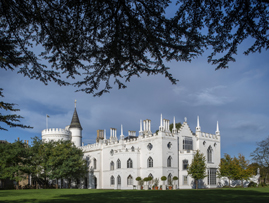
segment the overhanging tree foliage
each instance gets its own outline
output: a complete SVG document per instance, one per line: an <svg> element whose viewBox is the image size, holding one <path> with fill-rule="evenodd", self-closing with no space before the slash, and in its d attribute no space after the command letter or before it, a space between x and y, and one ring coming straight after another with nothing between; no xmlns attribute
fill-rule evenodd
<svg viewBox="0 0 269 203"><path fill-rule="evenodd" d="M187 171L189 176L190 175L195 181L196 189L198 189L198 180L203 179L206 177L207 177L206 172L206 158L203 153L201 153L198 149L195 154L191 164L189 165Z"/></svg>
<svg viewBox="0 0 269 203"><path fill-rule="evenodd" d="M17 109L14 108L15 104L11 103L6 103L2 101L0 101L0 122L2 122L11 127L31 128L33 128L32 127L21 124L16 123L16 122L20 122L20 119L24 118L23 117L19 115L15 114L8 114L11 112L16 112L21 110ZM1 87L0 89L0 97L4 97L3 93L3 89ZM3 110L9 113L7 114L2 114L1 111L3 111ZM5 128L0 126L0 130L8 130Z"/></svg>
<svg viewBox="0 0 269 203"><path fill-rule="evenodd" d="M30 0L26 1L16 0L0 0L0 67L4 70L15 70L31 79L37 79L46 84L51 80L60 85L74 85L81 91L99 96L111 89L111 82L116 84L120 88L126 88L126 83L134 76L139 76L144 73L149 74L162 74L175 84L176 80L171 74L164 62L173 60L180 61L190 61L203 53L205 49L211 48L212 52L208 57L208 62L217 65L216 69L227 68L230 61L234 61L238 45L248 38L253 38L254 42L245 52L245 54L260 51L269 47L268 32L268 1L250 0L230 0L202 1L180 0L176 1L164 0L155 1L139 0L112 1L108 0L60 0ZM164 13L169 6L177 9L175 15L170 18ZM30 48L37 45L44 49L40 54L35 52ZM63 77L75 79L72 82Z"/></svg>

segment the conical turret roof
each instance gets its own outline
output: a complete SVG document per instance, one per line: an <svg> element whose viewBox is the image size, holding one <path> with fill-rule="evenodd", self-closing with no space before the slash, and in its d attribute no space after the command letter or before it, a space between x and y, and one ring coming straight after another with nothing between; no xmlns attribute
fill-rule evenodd
<svg viewBox="0 0 269 203"><path fill-rule="evenodd" d="M76 109L75 107L72 119L70 126L70 128L80 128L82 131L82 129L79 119Z"/></svg>

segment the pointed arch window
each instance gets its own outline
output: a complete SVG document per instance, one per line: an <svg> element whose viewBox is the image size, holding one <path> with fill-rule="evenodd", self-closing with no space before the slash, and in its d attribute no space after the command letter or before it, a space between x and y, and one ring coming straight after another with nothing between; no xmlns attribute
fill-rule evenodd
<svg viewBox="0 0 269 203"><path fill-rule="evenodd" d="M135 150L134 146L132 146L131 149L132 152L136 151Z"/></svg>
<svg viewBox="0 0 269 203"><path fill-rule="evenodd" d="M133 178L130 174L127 178L127 185L133 185Z"/></svg>
<svg viewBox="0 0 269 203"><path fill-rule="evenodd" d="M117 163L117 168L120 169L121 167L121 162L118 158Z"/></svg>
<svg viewBox="0 0 269 203"><path fill-rule="evenodd" d="M114 170L114 162L112 160L110 163L110 170Z"/></svg>
<svg viewBox="0 0 269 203"><path fill-rule="evenodd" d="M167 160L167 167L171 167L172 163L172 157L170 155Z"/></svg>
<svg viewBox="0 0 269 203"><path fill-rule="evenodd" d="M110 181L111 186L112 185L115 185L115 180L114 176L111 176Z"/></svg>
<svg viewBox="0 0 269 203"><path fill-rule="evenodd" d="M186 160L183 160L183 170L187 170L188 166L188 160L184 159Z"/></svg>
<svg viewBox="0 0 269 203"><path fill-rule="evenodd" d="M127 161L127 168L133 168L133 163L130 157Z"/></svg>
<svg viewBox="0 0 269 203"><path fill-rule="evenodd" d="M152 157L149 157L148 160L148 168L154 167L153 166L153 161Z"/></svg>
<svg viewBox="0 0 269 203"><path fill-rule="evenodd" d="M212 163L213 161L213 150L211 146L209 146L207 150L207 161L208 163Z"/></svg>
<svg viewBox="0 0 269 203"><path fill-rule="evenodd" d="M94 168L95 169L97 169L97 160L94 158L93 162Z"/></svg>
<svg viewBox="0 0 269 203"><path fill-rule="evenodd" d="M121 178L118 174L117 180L117 184L120 185L121 185Z"/></svg>

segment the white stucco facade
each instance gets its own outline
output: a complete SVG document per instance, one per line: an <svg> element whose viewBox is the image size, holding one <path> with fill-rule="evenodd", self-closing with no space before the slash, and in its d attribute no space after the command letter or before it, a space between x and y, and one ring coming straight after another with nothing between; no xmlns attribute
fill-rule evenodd
<svg viewBox="0 0 269 203"><path fill-rule="evenodd" d="M175 127L175 117L174 120L174 126L172 132L169 129L169 120L165 119L161 116L159 130L157 134L151 132L151 120L140 121L140 129L137 137L135 131L129 131L129 136L124 136L122 128L118 139L116 128L111 128L108 137L105 130L99 130L97 133L97 143L82 146L81 142L82 136L82 129L79 122L76 110L76 108L71 123L65 130L59 129L47 129L42 131L42 140L48 140L69 139L73 141L75 145L83 150L84 154L84 158L88 160L89 168L89 175L83 180L81 180L81 188L114 189L133 189L133 185L137 185L136 177L140 176L142 178L148 177L149 175L159 179L159 185L163 184L160 178L164 176L171 178L177 176L178 180L172 183L177 184L177 188L184 189L194 188L194 181L187 173L186 166L191 163L197 149L206 156L207 170L208 177L199 181L199 188L213 188L218 186L219 182L216 176L216 171L220 162L221 140L218 123L215 134L210 134L202 132L199 122L199 118L197 118L197 126L195 132L191 131L186 118L181 127L178 131Z"/></svg>

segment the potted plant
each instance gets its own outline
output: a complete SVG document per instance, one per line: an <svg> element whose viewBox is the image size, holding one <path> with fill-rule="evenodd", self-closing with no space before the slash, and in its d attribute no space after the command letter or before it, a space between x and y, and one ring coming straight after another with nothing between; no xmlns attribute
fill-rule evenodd
<svg viewBox="0 0 269 203"><path fill-rule="evenodd" d="M166 187L165 182L167 179L167 177L166 176L162 176L161 179L163 182L162 190L166 190Z"/></svg>
<svg viewBox="0 0 269 203"><path fill-rule="evenodd" d="M142 180L146 182L145 187L144 185L145 190L148 190L149 187L147 183L148 183L149 179L149 177L146 177Z"/></svg>
<svg viewBox="0 0 269 203"><path fill-rule="evenodd" d="M160 190L162 190L162 184L160 187Z"/></svg>
<svg viewBox="0 0 269 203"><path fill-rule="evenodd" d="M141 179L142 181L141 177L137 177L136 180L137 182L138 180L138 184L137 189L139 190L143 189L141 187Z"/></svg>
<svg viewBox="0 0 269 203"><path fill-rule="evenodd" d="M177 175L176 177L175 175L173 178L174 186L173 184L173 189L177 189L177 187L176 183L178 179Z"/></svg>

